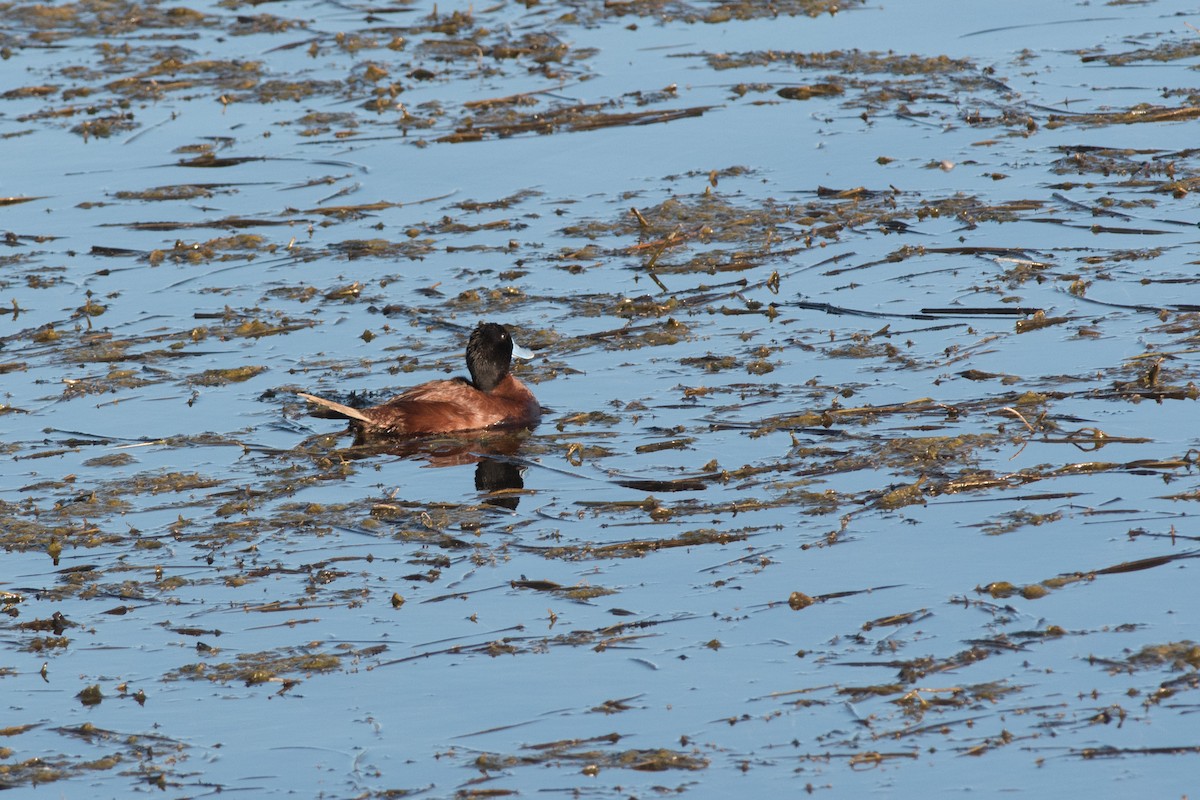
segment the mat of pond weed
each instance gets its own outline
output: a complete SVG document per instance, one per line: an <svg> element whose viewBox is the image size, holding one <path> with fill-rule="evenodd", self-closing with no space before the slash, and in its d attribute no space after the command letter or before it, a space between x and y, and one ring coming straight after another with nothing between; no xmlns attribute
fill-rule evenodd
<svg viewBox="0 0 1200 800"><path fill-rule="evenodd" d="M1108 792L1114 780L1161 798L1188 792L1200 743L1200 616L1191 595L1200 553L1196 433L1200 323L1196 272L1200 37L1193 18L1171 2L1076 4L586 2L493 4L17 2L1 3L0 354L2 622L0 786L79 796L317 795L335 797L770 795ZM465 336L480 319L503 322L537 357L515 367L547 410L536 430L361 442L296 396L301 391L363 405L424 381L464 373Z"/></svg>

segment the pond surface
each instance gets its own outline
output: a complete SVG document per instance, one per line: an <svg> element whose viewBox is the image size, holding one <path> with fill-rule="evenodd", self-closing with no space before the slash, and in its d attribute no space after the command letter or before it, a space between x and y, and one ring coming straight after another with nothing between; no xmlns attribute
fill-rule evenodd
<svg viewBox="0 0 1200 800"><path fill-rule="evenodd" d="M1169 798L1195 791L1200 644L1195 586L1200 310L1196 287L1200 13L1179 3L955 2L595 2L466 4L290 2L0 4L0 232L3 535L0 785L38 796L216 795L364 797L867 795L898 797L1140 793ZM300 390L357 404L463 370L465 335L480 319L502 322L538 357L516 368L548 411L534 431L357 444L341 421L313 415Z"/></svg>

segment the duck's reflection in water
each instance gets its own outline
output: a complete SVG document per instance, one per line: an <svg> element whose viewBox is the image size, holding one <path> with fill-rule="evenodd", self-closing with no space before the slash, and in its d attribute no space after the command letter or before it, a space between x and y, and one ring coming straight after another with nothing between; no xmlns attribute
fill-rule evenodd
<svg viewBox="0 0 1200 800"><path fill-rule="evenodd" d="M521 495L511 490L520 490L524 488L523 475L524 468L508 460L499 460L489 457L482 457L477 464L475 472L475 486L478 491L489 493L483 502L511 510L516 510Z"/></svg>
<svg viewBox="0 0 1200 800"><path fill-rule="evenodd" d="M511 510L517 509L524 484L523 478L524 468L515 456L529 436L527 429L518 430L411 438L403 438L357 433L352 447L339 450L338 455L349 460L364 459L380 455L388 455L423 461L430 467L440 468L475 464L474 484L477 491L488 493L483 499L484 503Z"/></svg>

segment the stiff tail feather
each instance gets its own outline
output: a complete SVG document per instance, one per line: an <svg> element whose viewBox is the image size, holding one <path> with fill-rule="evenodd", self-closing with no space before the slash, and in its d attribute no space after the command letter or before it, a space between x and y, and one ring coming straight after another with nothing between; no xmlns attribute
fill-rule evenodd
<svg viewBox="0 0 1200 800"><path fill-rule="evenodd" d="M325 407L348 418L370 424L372 420L360 411L351 407L326 399L302 392L297 392L298 396L318 405Z"/></svg>

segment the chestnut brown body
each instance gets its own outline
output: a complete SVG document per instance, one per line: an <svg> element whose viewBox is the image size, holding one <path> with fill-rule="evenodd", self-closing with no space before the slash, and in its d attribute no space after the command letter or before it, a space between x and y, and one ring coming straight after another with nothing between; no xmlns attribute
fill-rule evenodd
<svg viewBox="0 0 1200 800"><path fill-rule="evenodd" d="M504 427L528 427L538 424L542 408L528 387L509 372L515 347L506 329L497 323L482 323L472 332L467 348L467 364L472 378L433 381L409 389L381 405L359 409L304 393L300 396L344 416L365 433L404 435L436 434Z"/></svg>

